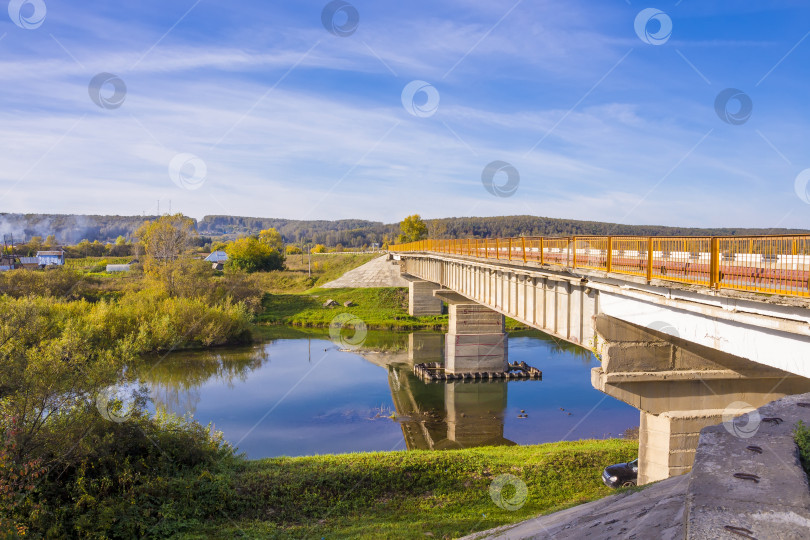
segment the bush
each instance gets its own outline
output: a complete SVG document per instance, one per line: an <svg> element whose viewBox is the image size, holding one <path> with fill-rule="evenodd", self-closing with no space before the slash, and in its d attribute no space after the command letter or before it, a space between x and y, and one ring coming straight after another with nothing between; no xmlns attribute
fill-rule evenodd
<svg viewBox="0 0 810 540"><path fill-rule="evenodd" d="M182 532L224 512L231 511L236 498L226 472L237 463L232 448L222 440L222 435L191 421L159 413L153 418L137 412L123 423L109 422L96 413L75 450L76 458L66 466L51 468L44 482L37 486L34 493L41 502L41 508L32 514L13 510L11 518L30 527L32 531L58 537L133 538L151 537L164 538Z"/></svg>
<svg viewBox="0 0 810 540"><path fill-rule="evenodd" d="M804 469L810 479L810 428L801 420L795 425L793 433L795 441L798 447L801 462Z"/></svg>
<svg viewBox="0 0 810 540"><path fill-rule="evenodd" d="M260 271L282 270L284 267L284 256L276 249L266 243L262 242L255 238L250 237L237 240L230 244L226 250L229 258L226 266L250 273Z"/></svg>
<svg viewBox="0 0 810 540"><path fill-rule="evenodd" d="M27 527L20 522L15 522L15 516L30 515L41 508L33 502L32 493L35 489L37 479L44 474L45 470L40 459L35 459L27 461L18 459L17 438L21 436L19 423L15 418L0 420L0 538L14 538L25 535Z"/></svg>
<svg viewBox="0 0 810 540"><path fill-rule="evenodd" d="M75 271L65 268L59 268L46 271L23 269L14 270L0 273L0 294L5 294L15 297L22 297L31 295L61 297L72 299L80 298L91 285L98 282L94 279L85 277Z"/></svg>

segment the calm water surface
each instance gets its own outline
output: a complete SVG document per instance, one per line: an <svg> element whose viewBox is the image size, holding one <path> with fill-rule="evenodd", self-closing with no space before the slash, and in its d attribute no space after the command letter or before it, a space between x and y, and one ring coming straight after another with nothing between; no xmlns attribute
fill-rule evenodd
<svg viewBox="0 0 810 540"><path fill-rule="evenodd" d="M544 371L542 381L458 383L423 383L412 375L413 356L420 362L442 360L441 335L420 333L415 335L388 333L366 343L382 340L389 352L343 352L324 336L276 340L251 347L171 355L144 368L140 377L149 390L155 406L181 415L192 414L201 424L213 423L226 439L252 458L415 448L433 449L466 447L484 444L526 444L615 436L639 424L639 411L592 388L589 372L599 361L572 346L561 347L541 332L523 332L509 336L509 361L524 361ZM517 418L524 409L529 418Z"/></svg>

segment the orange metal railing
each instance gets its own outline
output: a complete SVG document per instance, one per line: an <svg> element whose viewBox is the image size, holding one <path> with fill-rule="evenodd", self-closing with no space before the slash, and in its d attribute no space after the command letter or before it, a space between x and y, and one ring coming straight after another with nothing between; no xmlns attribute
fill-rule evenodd
<svg viewBox="0 0 810 540"><path fill-rule="evenodd" d="M391 246L391 252L417 252L450 254L522 265L554 265L574 269L579 268L644 277L649 281L657 279L721 289L733 289L791 296L810 297L810 235L786 235L782 236L721 237L657 237L579 236L551 238L537 237L426 240Z"/></svg>

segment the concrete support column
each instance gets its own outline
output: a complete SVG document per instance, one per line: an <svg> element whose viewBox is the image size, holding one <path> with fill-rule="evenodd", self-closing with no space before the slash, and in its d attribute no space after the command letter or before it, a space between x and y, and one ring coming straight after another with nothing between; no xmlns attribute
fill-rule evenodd
<svg viewBox="0 0 810 540"><path fill-rule="evenodd" d="M449 304L449 331L446 338L445 370L449 373L502 372L507 371L508 357L507 337L504 331L504 316L480 304Z"/></svg>
<svg viewBox="0 0 810 540"><path fill-rule="evenodd" d="M670 411L655 415L641 410L640 417L639 440L639 461L638 486L646 484L689 472L694 462L700 429L723 422L722 410L710 410L708 411Z"/></svg>
<svg viewBox="0 0 810 540"><path fill-rule="evenodd" d="M409 282L409 315L414 316L419 316L438 315L442 314L442 300L433 296L433 291L441 288L440 285L432 282L418 280Z"/></svg>

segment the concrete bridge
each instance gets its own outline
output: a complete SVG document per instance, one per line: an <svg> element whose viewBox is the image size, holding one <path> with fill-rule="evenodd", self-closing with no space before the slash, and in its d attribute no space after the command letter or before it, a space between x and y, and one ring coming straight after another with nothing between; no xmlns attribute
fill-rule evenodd
<svg viewBox="0 0 810 540"><path fill-rule="evenodd" d="M505 370L508 354L502 316L508 316L558 338L592 350L603 362L591 372L594 387L640 409L640 483L646 483L690 470L700 429L721 422L731 406L742 401L755 408L784 395L810 391L810 304L807 277L810 273L809 237L781 237L767 244L779 247L757 258L738 249L733 258L723 256L720 240L706 239L707 253L688 251L691 268L683 257L662 251L663 240L637 239L635 243L649 249L629 252L626 239L570 239L557 252L551 240L513 239L489 241L440 241L393 247L392 252L408 282L411 315L438 314L447 302L451 325L446 340L445 364L448 372ZM763 250L761 240L736 239L735 246L746 240L749 248Z"/></svg>

